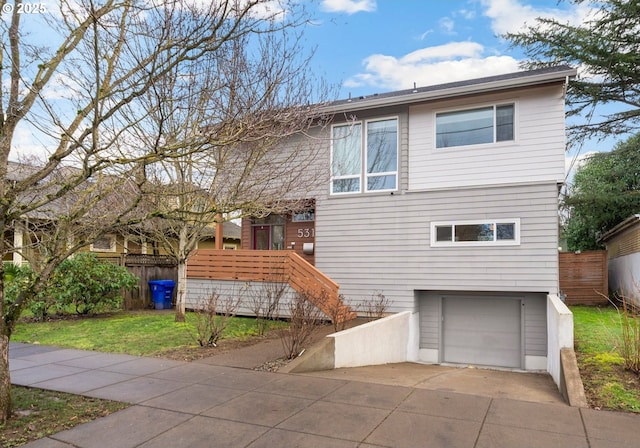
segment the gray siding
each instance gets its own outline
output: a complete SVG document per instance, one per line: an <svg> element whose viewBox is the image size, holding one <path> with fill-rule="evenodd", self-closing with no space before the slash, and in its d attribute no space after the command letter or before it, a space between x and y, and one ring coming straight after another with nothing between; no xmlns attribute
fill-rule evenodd
<svg viewBox="0 0 640 448"><path fill-rule="evenodd" d="M439 346L441 327L440 328L441 318L441 312L440 308L441 302L439 296L431 296L422 291L416 292L420 317L420 338L419 347L422 349L428 349L439 350Z"/></svg>
<svg viewBox="0 0 640 448"><path fill-rule="evenodd" d="M546 313L547 299L545 295L538 295L530 294L525 296L524 305L525 303L524 311L525 355L534 356L547 356L547 324Z"/></svg>
<svg viewBox="0 0 640 448"><path fill-rule="evenodd" d="M563 89L561 84L551 86L526 89L504 93L429 103L411 107L410 112L409 184L411 189L446 188L457 188L462 186L517 183L526 180L530 182L564 181L565 138ZM512 101L515 105L515 140L501 143L445 148L435 148L435 115L439 112L485 106Z"/></svg>
<svg viewBox="0 0 640 448"><path fill-rule="evenodd" d="M338 283L348 302L355 305L368 298L375 291L380 291L393 302L390 311L414 311L414 290L504 291L558 293L558 262L557 187L554 183L411 192L403 194L367 195L318 199L316 206L316 266ZM447 247L430 247L430 221L482 220L520 217L521 231L520 246Z"/></svg>
<svg viewBox="0 0 640 448"><path fill-rule="evenodd" d="M270 283L216 280L194 279L187 279L186 309L197 309L201 307L204 300L214 293L220 295L221 305L227 299L233 300L240 299L240 303L236 313L237 315L250 316L254 316L252 299L256 297L263 296L268 292L273 292L284 290L280 303L279 311L276 317L289 317L288 307L296 293L289 285L276 283Z"/></svg>

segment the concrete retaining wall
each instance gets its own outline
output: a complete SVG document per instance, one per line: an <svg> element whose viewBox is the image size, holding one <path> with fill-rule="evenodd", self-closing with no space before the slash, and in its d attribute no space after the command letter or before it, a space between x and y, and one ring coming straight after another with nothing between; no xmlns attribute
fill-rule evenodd
<svg viewBox="0 0 640 448"><path fill-rule="evenodd" d="M547 370L560 389L562 373L561 358L561 351L564 347L573 350L574 343L573 336L573 315L566 305L560 299L557 295L549 295L547 301L547 331L548 335L547 348Z"/></svg>
<svg viewBox="0 0 640 448"><path fill-rule="evenodd" d="M335 355L335 368L364 366L403 362L407 361L409 337L409 330L411 312L405 311L346 330L327 336L334 339Z"/></svg>

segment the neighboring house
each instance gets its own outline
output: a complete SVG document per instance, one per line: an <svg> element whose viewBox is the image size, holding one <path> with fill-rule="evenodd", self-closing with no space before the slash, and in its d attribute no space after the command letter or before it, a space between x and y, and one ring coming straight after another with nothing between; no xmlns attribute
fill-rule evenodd
<svg viewBox="0 0 640 448"><path fill-rule="evenodd" d="M12 262L19 265L24 263L33 256L37 257L43 235L49 232L55 232L58 218L65 215L66 210L72 208L75 201L73 195L68 195L70 197L56 200L39 209L25 213L20 220L15 220L4 236L5 240L16 250L6 256L3 262ZM152 233L146 230L146 223L126 227L112 233L105 234L80 250L92 252L103 258L119 258L123 255L130 254L166 255L168 251L152 238ZM230 222L224 225L223 248L228 249L236 249L240 248L241 231L239 226ZM28 164L9 162L6 182L17 182L31 174L38 169ZM215 247L215 224L211 223L202 233L202 240L198 243L198 247L203 248ZM32 195L45 194L49 187L48 181L54 186L56 179L64 179L65 170L74 170L68 167L60 167L52 178L43 183L41 191L37 185L33 190ZM23 201L27 202L28 197L23 197ZM166 240L172 240L171 234Z"/></svg>
<svg viewBox="0 0 640 448"><path fill-rule="evenodd" d="M605 244L608 258L608 268L609 290L620 293L626 297L635 299L636 304L640 305L640 214L635 214L617 225L609 231L602 235L599 241Z"/></svg>
<svg viewBox="0 0 640 448"><path fill-rule="evenodd" d="M112 233L103 236L91 244L86 250L95 253L100 257L111 257L129 254L158 255L167 255L169 252L150 237L144 237L144 231L137 228L132 228L131 231L124 231L119 234ZM223 248L232 250L240 248L240 241L241 233L240 226L231 222L226 222L223 227L224 232L223 243ZM197 248L206 249L210 249L215 248L215 224L213 224L202 233L202 238L198 243Z"/></svg>

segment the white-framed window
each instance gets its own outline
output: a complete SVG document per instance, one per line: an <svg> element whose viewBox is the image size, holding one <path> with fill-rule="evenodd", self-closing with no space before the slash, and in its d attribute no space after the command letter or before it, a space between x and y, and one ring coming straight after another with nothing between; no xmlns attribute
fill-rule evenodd
<svg viewBox="0 0 640 448"><path fill-rule="evenodd" d="M93 242L90 246L90 251L95 252L116 252L116 235L105 235L98 239Z"/></svg>
<svg viewBox="0 0 640 448"><path fill-rule="evenodd" d="M515 104L501 104L456 111L436 113L436 148L442 148L493 143L507 141L513 141L515 137Z"/></svg>
<svg viewBox="0 0 640 448"><path fill-rule="evenodd" d="M343 194L382 191L397 191L398 179L398 117L390 117L363 121L332 126L331 169L331 194Z"/></svg>
<svg viewBox="0 0 640 448"><path fill-rule="evenodd" d="M431 246L475 246L498 245L520 245L520 218L509 218L506 219L471 221L431 222Z"/></svg>

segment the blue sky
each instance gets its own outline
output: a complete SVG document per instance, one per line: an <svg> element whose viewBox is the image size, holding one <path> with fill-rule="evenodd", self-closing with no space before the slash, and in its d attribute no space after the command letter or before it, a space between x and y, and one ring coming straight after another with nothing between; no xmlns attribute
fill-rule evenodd
<svg viewBox="0 0 640 448"><path fill-rule="evenodd" d="M332 82L341 82L340 96L357 95L412 87L414 82L422 86L516 71L523 56L519 50L509 48L509 43L498 36L506 32L516 31L526 23L532 23L536 17L552 15L576 23L582 20L586 9L567 3L558 4L556 0L527 1L521 0L320 0L312 14L317 18L315 26L310 26L306 32L310 45L317 45L317 50L313 65Z"/></svg>

